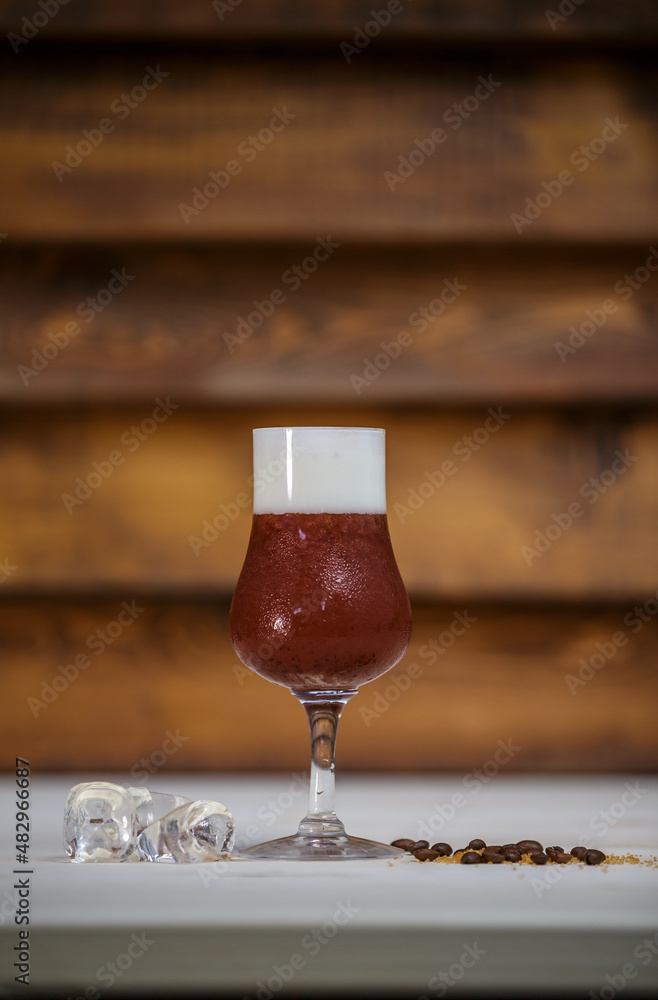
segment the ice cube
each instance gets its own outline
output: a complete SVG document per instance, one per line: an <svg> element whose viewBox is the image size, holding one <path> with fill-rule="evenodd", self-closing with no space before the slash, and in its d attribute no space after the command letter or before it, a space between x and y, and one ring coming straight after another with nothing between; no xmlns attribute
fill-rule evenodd
<svg viewBox="0 0 658 1000"><path fill-rule="evenodd" d="M120 785L104 781L98 781L78 784L71 789L67 798L64 817L64 844L67 855L75 862L92 861L125 861L135 852L137 832L137 809L134 801L127 789Z"/></svg>
<svg viewBox="0 0 658 1000"><path fill-rule="evenodd" d="M224 805L210 800L198 800L174 809L165 816L151 824L138 835L138 848L141 859L149 861L194 862L222 860L228 857L234 845L235 833L233 817Z"/></svg>
<svg viewBox="0 0 658 1000"><path fill-rule="evenodd" d="M78 784L71 789L66 802L64 822L64 842L67 855L76 862L89 861L211 861L227 857L234 844L234 823L230 812L221 804L207 800L193 802L183 796L151 791L144 786L125 787L111 782L97 781Z"/></svg>
<svg viewBox="0 0 658 1000"><path fill-rule="evenodd" d="M169 812L191 801L188 797L160 792L153 792L144 786L131 786L126 789L131 796L136 806L137 828L139 832Z"/></svg>
<svg viewBox="0 0 658 1000"><path fill-rule="evenodd" d="M137 850L137 837L141 830L153 823L170 811L190 802L188 798L182 796L151 791L143 786L124 787L113 782L98 781L78 784L70 790L65 807L64 838L66 854L75 861L113 861L140 860Z"/></svg>

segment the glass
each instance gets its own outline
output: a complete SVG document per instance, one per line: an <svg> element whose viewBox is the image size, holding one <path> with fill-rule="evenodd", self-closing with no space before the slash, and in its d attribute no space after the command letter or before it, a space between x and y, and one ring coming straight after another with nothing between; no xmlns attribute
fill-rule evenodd
<svg viewBox="0 0 658 1000"><path fill-rule="evenodd" d="M386 515L385 480L385 431L377 428L281 427L255 429L254 433L254 515L247 553L230 609L231 640L243 664L271 682L288 687L306 710L311 736L311 774L308 812L295 835L246 848L241 854L254 858L310 860L387 858L400 853L389 846L348 836L334 809L334 758L337 727L343 708L361 686L390 670L406 652L411 634L411 614L408 598L392 552Z"/></svg>

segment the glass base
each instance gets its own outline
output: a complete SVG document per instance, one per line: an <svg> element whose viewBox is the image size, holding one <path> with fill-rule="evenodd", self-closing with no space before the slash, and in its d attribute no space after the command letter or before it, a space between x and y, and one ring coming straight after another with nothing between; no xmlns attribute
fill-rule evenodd
<svg viewBox="0 0 658 1000"><path fill-rule="evenodd" d="M291 836L255 845L238 852L238 856L246 859L314 861L384 859L399 857L403 852L388 845L342 834L319 837L304 836L296 834Z"/></svg>

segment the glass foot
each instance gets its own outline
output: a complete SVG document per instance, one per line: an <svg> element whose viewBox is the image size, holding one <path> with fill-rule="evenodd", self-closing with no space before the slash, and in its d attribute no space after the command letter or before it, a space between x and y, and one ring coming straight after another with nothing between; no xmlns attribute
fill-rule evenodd
<svg viewBox="0 0 658 1000"><path fill-rule="evenodd" d="M312 837L296 834L291 836L255 845L238 852L238 857L260 860L293 860L305 861L342 860L389 859L400 856L403 852L388 845L342 834L320 837Z"/></svg>

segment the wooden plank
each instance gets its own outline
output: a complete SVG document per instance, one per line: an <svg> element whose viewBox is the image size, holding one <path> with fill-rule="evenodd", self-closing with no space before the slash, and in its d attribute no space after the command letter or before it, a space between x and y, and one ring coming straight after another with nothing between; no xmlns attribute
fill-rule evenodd
<svg viewBox="0 0 658 1000"><path fill-rule="evenodd" d="M630 604L606 608L517 608L458 604L415 608L413 645L404 660L389 674L363 689L345 711L338 746L338 768L379 771L472 770L492 761L500 742L513 748L501 772L558 770L625 771L653 770L658 749L655 716L658 676L655 665L655 599L643 625ZM18 753L30 759L35 770L131 771L136 781L148 780L148 771L307 769L307 734L302 712L289 693L251 674L235 659L227 632L227 606L213 602L136 601L137 615L118 637L113 627L123 599L132 604L132 590L104 602L16 600L0 604L0 633L4 654L3 690L10 711L0 733L3 761ZM458 614L470 623L458 639L450 630ZM98 638L109 627L116 636L109 646ZM494 781L495 762L484 769ZM75 656L84 658L76 678ZM433 663L431 641L440 650ZM601 661L600 644L610 657ZM178 747L167 736L178 735Z"/></svg>
<svg viewBox="0 0 658 1000"><path fill-rule="evenodd" d="M286 0L254 0L246 6L239 0L226 1L188 0L183 6L176 0L114 0L111 5L102 0L85 0L84 4L62 5L43 28L43 35L50 38L122 38L221 39L227 37L260 38L275 35L288 39L296 37L352 38L355 26L363 26L372 20L373 0L335 0L321 4L300 4ZM638 39L658 31L656 7L648 0L633 0L622 5L598 0L596 4L572 5L570 14L561 14L559 3L547 8L544 0L527 0L520 5L510 0L468 0L458 5L432 0L415 0L409 7L405 1L388 7L394 12L381 41L403 38L443 40L448 39L537 39L583 38ZM24 17L32 23L37 7L29 0L14 0L0 9L0 29L4 34L13 31L29 36L33 30L22 22ZM377 8L380 22L387 21L386 2Z"/></svg>
<svg viewBox="0 0 658 1000"><path fill-rule="evenodd" d="M343 245L302 282L290 269L310 259L311 244L262 248L163 248L122 246L98 249L5 248L0 259L0 401L23 405L83 402L148 404L159 392L169 392L181 403L235 404L298 403L488 405L492 398L513 405L653 400L658 395L658 345L652 316L658 312L658 277L645 266L658 267L658 250L645 247L568 249L358 248ZM107 306L100 303L114 270L132 278ZM448 281L465 287L453 303L439 300ZM285 301L273 306L273 290L280 291ZM78 332L68 338L66 324Z"/></svg>
<svg viewBox="0 0 658 1000"><path fill-rule="evenodd" d="M0 500L0 556L15 568L3 584L5 592L27 591L104 593L107 589L230 594L244 557L250 525L251 429L257 426L363 424L388 428L388 503L392 537L403 577L414 596L483 598L634 599L658 589L658 525L654 516L658 491L658 420L655 411L559 413L505 409L494 400L487 409L459 411L312 409L204 411L184 407L171 398L163 411L156 399L140 411L6 411L0 441L4 488Z"/></svg>
<svg viewBox="0 0 658 1000"><path fill-rule="evenodd" d="M102 59L89 52L54 61L22 54L0 80L0 139L5 156L0 216L9 240L99 241L171 238L182 241L292 239L310 242L330 234L335 240L514 241L654 240L658 218L655 164L658 153L656 75L644 56L629 60L586 56L555 60L523 54L500 61L488 52L459 59L369 60L354 68L336 58L288 59L185 58L171 53L154 59L152 51ZM642 101L628 99L637 90Z"/></svg>

